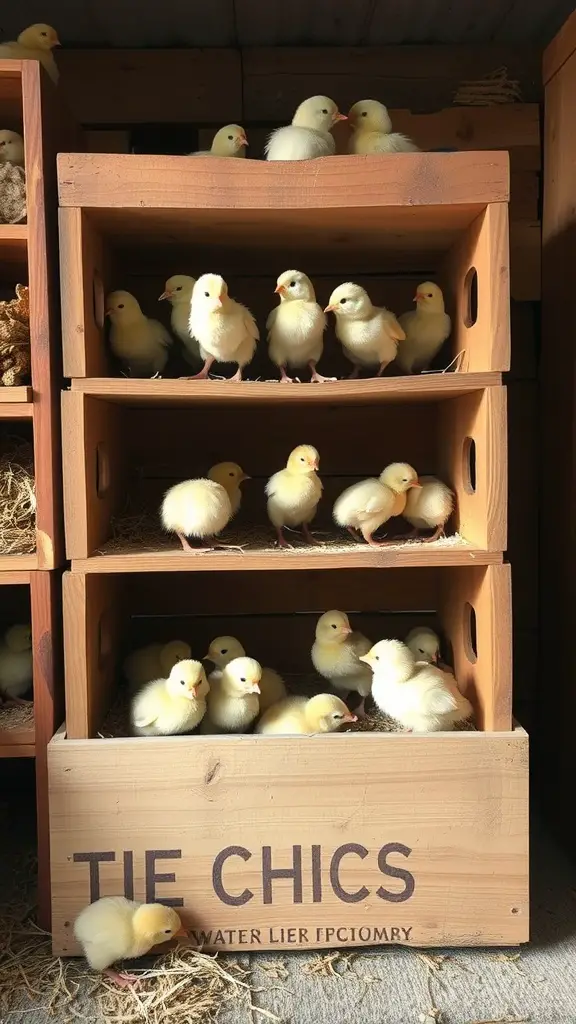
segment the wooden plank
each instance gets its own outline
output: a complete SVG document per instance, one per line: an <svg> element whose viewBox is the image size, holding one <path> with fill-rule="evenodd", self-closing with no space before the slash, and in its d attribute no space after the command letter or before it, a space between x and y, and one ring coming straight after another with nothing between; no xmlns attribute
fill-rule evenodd
<svg viewBox="0 0 576 1024"><path fill-rule="evenodd" d="M22 555L6 555L0 556L0 574L16 572L20 573L38 569L38 557L36 553Z"/></svg>
<svg viewBox="0 0 576 1024"><path fill-rule="evenodd" d="M576 10L568 18L560 30L544 51L542 68L543 82L546 87L554 75L558 73L576 50Z"/></svg>
<svg viewBox="0 0 576 1024"><path fill-rule="evenodd" d="M12 402L4 399L2 393L0 393L0 420L7 420L9 421L32 420L34 412L34 404L30 401L23 401Z"/></svg>
<svg viewBox="0 0 576 1024"><path fill-rule="evenodd" d="M28 585L30 581L30 572L25 570L6 570L1 572L0 573L0 586Z"/></svg>
<svg viewBox="0 0 576 1024"><path fill-rule="evenodd" d="M79 208L59 209L60 267L61 291L63 368L65 375L71 377L82 376L97 377L108 372L108 362L103 343L105 291L109 272L109 258L102 239L98 231Z"/></svg>
<svg viewBox="0 0 576 1024"><path fill-rule="evenodd" d="M507 555L512 565L514 585L514 624L523 628L536 628L538 624L538 565L539 473L536 455L539 447L540 421L540 406L537 381L516 381L508 385L508 440L510 453L508 490L509 510L508 548Z"/></svg>
<svg viewBox="0 0 576 1024"><path fill-rule="evenodd" d="M541 296L541 260L542 228L540 222L520 221L510 223L510 264L511 272L510 287L511 297L519 302L532 301L539 301Z"/></svg>
<svg viewBox="0 0 576 1024"><path fill-rule="evenodd" d="M257 0L234 0L235 18L239 45L243 47L264 46L295 46L305 36L308 44L321 46L354 45L360 43L373 7L373 0L359 0L353 5L335 5L332 0L319 0L311 6L306 0L298 0L290 6L289 15L284 6L273 3L263 5Z"/></svg>
<svg viewBox="0 0 576 1024"><path fill-rule="evenodd" d="M4 405L29 404L32 402L32 388L29 386L24 386L4 387L0 388L0 407ZM28 413L31 417L32 412ZM0 415L2 415L1 410Z"/></svg>

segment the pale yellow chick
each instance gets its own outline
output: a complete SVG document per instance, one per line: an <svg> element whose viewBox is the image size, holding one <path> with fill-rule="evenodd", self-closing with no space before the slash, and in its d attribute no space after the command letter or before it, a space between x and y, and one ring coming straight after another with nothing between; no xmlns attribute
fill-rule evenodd
<svg viewBox="0 0 576 1024"><path fill-rule="evenodd" d="M225 668L232 660L246 656L246 652L239 640L231 636L219 636L212 641L205 657L214 663L219 671ZM263 667L259 685L260 689L259 704L261 714L274 704L286 697L287 693L284 681L276 671L267 667ZM214 672L210 677L218 678Z"/></svg>
<svg viewBox="0 0 576 1024"><path fill-rule="evenodd" d="M203 361L200 352L199 342L190 333L189 325L191 301L193 289L196 282L194 278L188 275L174 275L166 281L164 292L159 296L159 301L168 300L171 305L171 328L176 337L182 342L184 359L191 365L197 365Z"/></svg>
<svg viewBox="0 0 576 1024"><path fill-rule="evenodd" d="M21 135L16 132L8 130L0 130L0 164L7 163L17 166L24 167L25 160L24 147L24 141Z"/></svg>
<svg viewBox="0 0 576 1024"><path fill-rule="evenodd" d="M141 736L172 735L190 732L200 723L206 712L206 700L209 690L209 686L202 663L188 659L176 663L167 677L151 681L133 698L131 706L131 720L134 733Z"/></svg>
<svg viewBox="0 0 576 1024"><path fill-rule="evenodd" d="M395 359L399 342L405 338L405 333L394 314L384 307L374 307L365 288L353 283L345 283L336 288L332 294L325 312L334 312L336 319L336 334L342 345L344 354L354 367L350 379L358 377L361 368L378 366L377 376L381 375L389 364Z"/></svg>
<svg viewBox="0 0 576 1024"><path fill-rule="evenodd" d="M191 646L183 641L175 640L164 644L157 643L148 645L131 652L126 658L123 665L124 674L131 688L138 688L155 679L167 677L172 669L179 661L191 659Z"/></svg>
<svg viewBox="0 0 576 1024"><path fill-rule="evenodd" d="M316 296L312 283L306 274L296 270L288 270L278 277L275 291L280 297L279 305L270 312L266 325L268 333L269 355L271 360L281 371L281 382L292 383L292 378L287 375L287 367L296 368L309 367L312 381L321 383L336 378L327 378L318 373L316 366L322 355L323 349L323 335L326 325L326 317L321 307L316 301Z"/></svg>
<svg viewBox="0 0 576 1024"><path fill-rule="evenodd" d="M372 546L377 547L392 543L394 541L376 541L372 535L391 518L403 514L409 489L421 487L416 470L408 464L394 463L386 467L379 478L369 478L351 486L344 491L335 502L333 512L335 523L347 529L355 538L355 531L359 531L366 542Z"/></svg>
<svg viewBox="0 0 576 1024"><path fill-rule="evenodd" d="M246 149L248 142L244 129L235 123L225 126L215 133L210 150L206 151L199 151L189 154L191 156L207 156L235 158L241 158L245 157Z"/></svg>
<svg viewBox="0 0 576 1024"><path fill-rule="evenodd" d="M386 106L375 100L362 100L354 104L350 110L348 115L353 134L350 141L349 152L362 155L384 153L419 152L418 148L405 134L392 132L392 123Z"/></svg>
<svg viewBox="0 0 576 1024"><path fill-rule="evenodd" d="M358 717L365 717L364 705L366 697L370 694L372 681L372 671L360 660L360 656L366 654L372 648L372 642L359 632L353 631L346 613L336 610L325 612L319 619L316 628L315 640L311 652L311 656L314 667L318 673L330 682L335 689L348 693L352 691L359 693L362 698L360 705L355 709Z"/></svg>
<svg viewBox="0 0 576 1024"><path fill-rule="evenodd" d="M227 284L221 276L213 274L205 274L198 279L193 289L189 325L190 332L199 342L201 356L204 360L203 370L189 379L203 379L207 377L214 362L237 364L237 372L230 380L241 381L243 368L250 363L253 358L259 336L259 332L253 316L246 307L229 296Z"/></svg>
<svg viewBox="0 0 576 1024"><path fill-rule="evenodd" d="M2 698L12 704L28 703L23 698L24 694L32 688L33 675L32 636L30 624L16 624L7 630L0 645L0 704Z"/></svg>
<svg viewBox="0 0 576 1024"><path fill-rule="evenodd" d="M232 660L225 666L210 676L210 693L208 697L207 715L202 725L202 733L213 734L227 732L242 733L247 731L252 723L258 716L260 709L259 698L262 669L259 663L251 658L242 656Z"/></svg>
<svg viewBox="0 0 576 1024"><path fill-rule="evenodd" d="M266 147L266 159L270 161L283 161L306 160L335 154L335 141L330 131L339 120L346 120L346 116L340 113L335 102L328 97L320 95L308 98L299 105L292 120L292 124L275 130L269 138Z"/></svg>
<svg viewBox="0 0 576 1024"><path fill-rule="evenodd" d="M143 904L129 900L122 896L110 896L99 899L82 910L74 922L74 935L83 949L85 957L93 970L104 973L123 988L138 982L138 976L113 970L111 965L118 961L137 958L145 955L154 947L179 936L186 937L186 932L176 911L159 903Z"/></svg>
<svg viewBox="0 0 576 1024"><path fill-rule="evenodd" d="M21 32L16 41L0 43L0 60L8 59L21 60L35 60L40 62L52 80L57 84L59 77L58 68L51 52L53 48L61 45L55 29L46 24L38 23L30 26Z"/></svg>
<svg viewBox="0 0 576 1024"><path fill-rule="evenodd" d="M420 478L421 488L408 493L406 504L403 515L412 525L414 536L419 536L422 530L434 530L431 535L422 539L426 542L432 542L444 535L444 527L453 511L455 500L454 494L448 486L434 476L424 476Z"/></svg>
<svg viewBox="0 0 576 1024"><path fill-rule="evenodd" d="M356 722L357 716L351 713L344 702L338 696L327 693L317 695L309 699L305 697L290 697L272 706L260 720L257 725L256 732L265 735L308 735L334 732L344 724Z"/></svg>
<svg viewBox="0 0 576 1024"><path fill-rule="evenodd" d="M306 541L313 544L314 540L308 526L314 519L322 493L322 484L317 473L319 466L319 454L312 445L300 445L291 452L285 469L278 472L269 479L266 486L268 516L272 524L276 528L279 547L290 547L282 532L284 527L301 527Z"/></svg>
<svg viewBox="0 0 576 1024"><path fill-rule="evenodd" d="M211 550L211 547L199 548L192 547L186 538L191 537L206 539L214 537L222 532L238 509L241 502L240 484L249 478L236 463L219 463L209 470L208 479L203 478L188 480L175 485L166 492L161 508L161 518L165 530L176 533L184 551L199 552Z"/></svg>
<svg viewBox="0 0 576 1024"><path fill-rule="evenodd" d="M160 322L145 316L136 298L130 292L119 290L108 294L106 301L106 314L111 321L110 336L110 347L131 377L152 377L162 372L168 360L168 349L172 343L171 335Z"/></svg>
<svg viewBox="0 0 576 1024"><path fill-rule="evenodd" d="M408 374L427 370L451 332L451 318L445 311L444 297L441 288L433 282L427 281L418 285L414 299L417 308L401 315L399 319L406 336L405 340L399 346L397 360L399 367Z"/></svg>
<svg viewBox="0 0 576 1024"><path fill-rule="evenodd" d="M437 634L429 627L423 626L413 627L408 634L405 641L406 645L412 653L417 661L423 661L432 664L439 664L440 650L440 640Z"/></svg>

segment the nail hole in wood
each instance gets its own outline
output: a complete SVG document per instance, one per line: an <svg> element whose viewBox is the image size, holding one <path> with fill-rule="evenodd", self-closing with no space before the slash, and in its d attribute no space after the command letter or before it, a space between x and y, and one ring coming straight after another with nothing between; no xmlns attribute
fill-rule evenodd
<svg viewBox="0 0 576 1024"><path fill-rule="evenodd" d="M464 292L463 317L465 326L469 328L473 326L477 321L478 309L478 283L477 272L475 268L471 267L466 275L464 282Z"/></svg>
<svg viewBox="0 0 576 1024"><path fill-rule="evenodd" d="M467 658L473 665L477 660L477 632L476 615L475 610L471 604L466 602L464 608L464 645Z"/></svg>
<svg viewBox="0 0 576 1024"><path fill-rule="evenodd" d="M463 483L465 491L469 494L474 494L476 491L476 446L473 438L467 437L464 439L463 452Z"/></svg>
<svg viewBox="0 0 576 1024"><path fill-rule="evenodd" d="M93 295L94 319L99 329L103 329L105 317L105 304L104 289L102 281L97 271L94 271L93 280Z"/></svg>
<svg viewBox="0 0 576 1024"><path fill-rule="evenodd" d="M96 491L99 498L104 497L110 486L110 467L107 452L104 444L100 443L96 449Z"/></svg>

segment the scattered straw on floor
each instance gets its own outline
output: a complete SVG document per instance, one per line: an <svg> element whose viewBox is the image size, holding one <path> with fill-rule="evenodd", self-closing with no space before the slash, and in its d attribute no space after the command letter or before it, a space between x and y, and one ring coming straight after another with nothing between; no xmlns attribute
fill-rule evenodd
<svg viewBox="0 0 576 1024"><path fill-rule="evenodd" d="M32 444L17 438L6 438L0 456L0 554L28 554L35 552L36 542L35 528L36 514L36 501Z"/></svg>
<svg viewBox="0 0 576 1024"><path fill-rule="evenodd" d="M338 950L325 953L319 954L308 960L302 966L302 972L307 975L312 975L325 978L341 978L350 968L352 958L358 954L350 953L345 953Z"/></svg>
<svg viewBox="0 0 576 1024"><path fill-rule="evenodd" d="M25 704L17 704L13 705L5 704L0 704L0 732L25 730L34 728L34 711L33 702Z"/></svg>

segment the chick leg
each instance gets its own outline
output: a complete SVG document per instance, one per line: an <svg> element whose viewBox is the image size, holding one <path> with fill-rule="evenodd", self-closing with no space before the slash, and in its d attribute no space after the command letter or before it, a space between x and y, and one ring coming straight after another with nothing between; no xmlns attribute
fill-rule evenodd
<svg viewBox="0 0 576 1024"><path fill-rule="evenodd" d="M241 382L243 379L242 372L242 368L239 364L236 372L230 379L230 381L235 382Z"/></svg>
<svg viewBox="0 0 576 1024"><path fill-rule="evenodd" d="M289 377L286 371L286 366L280 366L279 368L281 373L280 382L283 383L292 383L294 382L293 378Z"/></svg>
<svg viewBox="0 0 576 1024"><path fill-rule="evenodd" d="M117 984L120 988L126 988L137 984L140 978L136 975L125 972L118 972L109 967L103 973Z"/></svg>
<svg viewBox="0 0 576 1024"><path fill-rule="evenodd" d="M208 356L205 361L203 367L201 371L194 375L189 376L185 376L179 379L186 379L190 380L205 379L208 377L210 370L212 366L215 361L214 357Z"/></svg>
<svg viewBox="0 0 576 1024"><path fill-rule="evenodd" d="M354 712L359 720L363 720L368 717L365 708L365 697L363 697L360 703L354 710Z"/></svg>
<svg viewBox="0 0 576 1024"><path fill-rule="evenodd" d="M444 535L444 529L442 526L438 526L435 531L431 536L423 538L422 539L424 543L430 543L435 541Z"/></svg>
<svg viewBox="0 0 576 1024"><path fill-rule="evenodd" d="M369 545L377 548L390 545L397 542L392 540L386 540L378 541L372 536L373 530L363 529L361 531L364 539Z"/></svg>
<svg viewBox="0 0 576 1024"><path fill-rule="evenodd" d="M335 382L338 378L330 377L326 377L320 374L316 369L316 362L313 360L309 360L308 366L311 372L311 381L320 383L327 382Z"/></svg>
<svg viewBox="0 0 576 1024"><path fill-rule="evenodd" d="M356 366L348 376L348 380L358 379L360 375L360 367Z"/></svg>
<svg viewBox="0 0 576 1024"><path fill-rule="evenodd" d="M177 534L182 546L182 549L186 552L196 553L200 553L207 552L213 550L212 548L208 547L199 548L191 546L185 535L178 533Z"/></svg>
<svg viewBox="0 0 576 1024"><path fill-rule="evenodd" d="M315 544L317 543L310 530L308 523L302 523L302 532L307 543L310 544Z"/></svg>
<svg viewBox="0 0 576 1024"><path fill-rule="evenodd" d="M276 527L277 533L278 543L281 548L291 548L291 546L286 539L283 534L282 527Z"/></svg>
<svg viewBox="0 0 576 1024"><path fill-rule="evenodd" d="M355 528L348 526L347 529L350 534L354 540L354 541L358 541L359 539L359 531Z"/></svg>
<svg viewBox="0 0 576 1024"><path fill-rule="evenodd" d="M386 361L381 363L376 377L380 377L384 372L389 364L390 361Z"/></svg>

